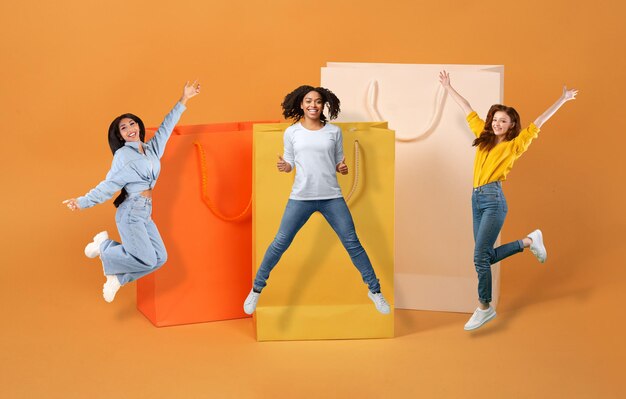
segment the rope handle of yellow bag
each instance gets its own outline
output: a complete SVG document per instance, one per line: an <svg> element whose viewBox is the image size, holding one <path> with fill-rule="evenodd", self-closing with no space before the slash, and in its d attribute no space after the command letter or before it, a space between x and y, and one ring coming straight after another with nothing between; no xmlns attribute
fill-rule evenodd
<svg viewBox="0 0 626 399"><path fill-rule="evenodd" d="M440 84L438 86L434 101L435 103L433 113L425 128L422 129L422 132L411 137L396 135L396 141L401 142L409 142L421 140L426 138L433 133L439 120L441 119L447 93ZM366 104L367 111L371 119L375 121L381 121L385 120L377 108L378 96L379 89L377 80L372 80L368 86Z"/></svg>
<svg viewBox="0 0 626 399"><path fill-rule="evenodd" d="M345 197L346 204L349 202L356 192L358 187L360 175L359 171L360 167L360 145L358 140L354 140L354 176L352 186L349 192Z"/></svg>
<svg viewBox="0 0 626 399"><path fill-rule="evenodd" d="M244 210L235 216L227 216L221 213L213 203L208 195L207 186L207 179L206 157L205 152L200 142L194 142L198 158L201 174L201 187L202 199L205 204L216 217L227 222L233 222L243 220L247 215L252 203L252 195L250 200Z"/></svg>

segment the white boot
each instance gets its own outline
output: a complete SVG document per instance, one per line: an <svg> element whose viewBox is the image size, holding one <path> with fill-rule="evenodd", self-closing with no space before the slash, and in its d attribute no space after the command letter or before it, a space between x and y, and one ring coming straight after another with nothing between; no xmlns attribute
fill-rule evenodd
<svg viewBox="0 0 626 399"><path fill-rule="evenodd" d="M93 241L88 244L87 245L84 250L85 255L89 258L94 258L100 255L100 246L102 242L108 239L108 234L105 230L95 235Z"/></svg>
<svg viewBox="0 0 626 399"><path fill-rule="evenodd" d="M107 280L103 286L103 296L106 302L112 302L114 299L117 292L121 287L121 285L116 275L107 275Z"/></svg>

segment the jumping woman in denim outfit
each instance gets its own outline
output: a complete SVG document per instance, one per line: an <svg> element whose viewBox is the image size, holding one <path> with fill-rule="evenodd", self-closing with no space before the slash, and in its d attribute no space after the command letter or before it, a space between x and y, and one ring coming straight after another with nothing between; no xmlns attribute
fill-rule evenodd
<svg viewBox="0 0 626 399"><path fill-rule="evenodd" d="M112 165L105 179L84 196L63 201L71 211L92 207L109 199L118 191L122 191L113 203L117 207L116 222L122 243L109 239L107 231L99 232L85 248L85 255L90 258L100 257L107 280L103 287L103 295L106 302L111 302L122 285L135 280L156 270L166 262L167 254L164 244L156 226L151 218L152 208L152 190L155 185L160 172L160 159L163 155L166 144L176 124L185 110L187 101L200 93L200 86L196 80L193 84L186 83L181 98L166 117L152 139L144 144L145 130L143 122L134 114L125 114L118 117L111 123L108 134L109 144L114 155Z"/></svg>
<svg viewBox="0 0 626 399"><path fill-rule="evenodd" d="M337 179L336 173L347 174L348 170L343 154L342 132L340 128L327 122L327 118L323 113L325 105L329 104L329 119L336 119L340 110L340 100L330 91L322 87L301 86L286 96L282 104L284 117L293 120L294 124L286 129L284 136L284 155L278 157L277 167L279 171L288 173L296 169L295 181L277 235L267 250L257 273L251 290L244 303L244 311L249 315L255 311L260 294L272 270L291 243L295 236L315 211L320 212L336 232L369 289L368 295L380 313L386 314L390 312L390 307L380 291L380 285L370 261L357 236L352 217L341 192Z"/></svg>
<svg viewBox="0 0 626 399"><path fill-rule="evenodd" d="M545 262L547 254L543 241L543 236L541 230L535 230L522 239L493 248L502 227L508 210L505 198L502 191L502 183L515 162L528 148L533 139L537 137L540 128L565 102L575 99L578 91L574 89L568 91L565 86L560 98L531 124L526 129L521 129L520 117L513 108L498 104L492 106L487 114L486 121L480 119L467 100L451 87L449 74L443 70L439 76L440 83L465 113L470 128L476 136L473 144L477 149L474 165L474 175L472 199L474 237L475 241L474 262L478 277L478 287L479 305L470 319L465 325L465 330L472 330L478 328L496 316L495 310L490 306L492 289L491 265L519 252L528 247L541 263Z"/></svg>

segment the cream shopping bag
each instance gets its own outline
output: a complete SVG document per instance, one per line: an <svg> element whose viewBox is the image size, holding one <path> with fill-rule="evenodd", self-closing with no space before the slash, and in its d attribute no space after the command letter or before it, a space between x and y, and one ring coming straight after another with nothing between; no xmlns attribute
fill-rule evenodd
<svg viewBox="0 0 626 399"><path fill-rule="evenodd" d="M330 89L340 98L342 112L339 120L360 121L385 120L396 133L396 213L395 230L396 244L395 285L396 289L395 304L397 308L445 311L473 312L478 297L476 273L473 264L473 239L471 197L473 161L476 149L471 146L474 137L467 125L464 113L452 100L447 98L438 81L438 74L443 69L449 71L455 88L470 102L479 115L485 115L491 105L503 101L503 66L467 65L371 64L365 63L328 63L321 71L321 85ZM492 265L493 280L493 306L497 305L499 294L499 264Z"/></svg>

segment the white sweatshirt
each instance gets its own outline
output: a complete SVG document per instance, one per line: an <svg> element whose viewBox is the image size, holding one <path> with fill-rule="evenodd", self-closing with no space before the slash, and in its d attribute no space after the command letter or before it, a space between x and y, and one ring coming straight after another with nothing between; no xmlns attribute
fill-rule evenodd
<svg viewBox="0 0 626 399"><path fill-rule="evenodd" d="M337 126L328 123L322 128L318 130L309 130L303 127L299 122L285 129L284 138L284 152L283 159L294 168L296 173L290 199L299 200L317 200L338 198L342 197L336 174L336 167L343 158L343 145L341 129Z"/></svg>

